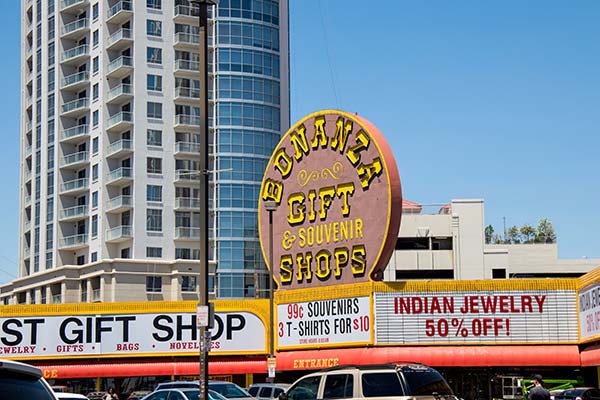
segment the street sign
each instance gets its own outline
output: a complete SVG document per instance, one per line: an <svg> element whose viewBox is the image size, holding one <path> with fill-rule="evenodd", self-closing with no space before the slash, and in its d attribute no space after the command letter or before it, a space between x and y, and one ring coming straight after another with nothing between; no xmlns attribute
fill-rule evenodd
<svg viewBox="0 0 600 400"><path fill-rule="evenodd" d="M268 376L269 378L273 378L275 377L276 363L276 358L274 357L269 357L267 360L268 372Z"/></svg>
<svg viewBox="0 0 600 400"><path fill-rule="evenodd" d="M209 325L209 306L207 305L198 305L197 310L197 327L208 327Z"/></svg>

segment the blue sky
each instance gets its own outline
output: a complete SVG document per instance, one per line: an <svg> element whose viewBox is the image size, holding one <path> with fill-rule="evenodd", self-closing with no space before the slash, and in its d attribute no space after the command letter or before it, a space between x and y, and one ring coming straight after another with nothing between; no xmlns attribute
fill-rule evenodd
<svg viewBox="0 0 600 400"><path fill-rule="evenodd" d="M379 127L393 148L400 173L405 198L425 204L441 204L457 198L481 198L485 200L485 221L501 232L504 216L507 226L537 223L541 217L550 218L557 232L560 258L600 258L600 157L600 23L600 2L594 0L562 1L547 0L483 2L479 1L337 0L290 0L291 122L315 111L332 108L361 114ZM0 16L0 49L4 57L0 67L0 114L4 142L0 150L0 164L3 192L0 198L0 284L8 282L17 274L19 170L20 1L7 1Z"/></svg>

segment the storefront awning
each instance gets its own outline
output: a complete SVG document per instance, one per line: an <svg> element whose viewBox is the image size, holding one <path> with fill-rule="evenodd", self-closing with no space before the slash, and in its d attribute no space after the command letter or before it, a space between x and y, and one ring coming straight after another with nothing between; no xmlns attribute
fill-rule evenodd
<svg viewBox="0 0 600 400"><path fill-rule="evenodd" d="M277 354L277 370L294 370L317 369L346 364L365 364L410 361L417 362L436 367L501 366L580 366L580 357L577 345L501 346L450 346L388 347L340 349L331 349L282 352Z"/></svg>
<svg viewBox="0 0 600 400"><path fill-rule="evenodd" d="M44 364L38 363L34 364L41 369L46 378L54 379L77 378L116 377L143 376L199 375L199 360L162 360L157 358L149 361L115 361L110 362L98 361L81 362ZM223 375L253 373L266 373L267 369L266 357L262 359L244 359L221 361L209 361L209 375Z"/></svg>
<svg viewBox="0 0 600 400"><path fill-rule="evenodd" d="M600 366L600 345L596 345L587 348L581 351L581 366L585 367L592 366Z"/></svg>

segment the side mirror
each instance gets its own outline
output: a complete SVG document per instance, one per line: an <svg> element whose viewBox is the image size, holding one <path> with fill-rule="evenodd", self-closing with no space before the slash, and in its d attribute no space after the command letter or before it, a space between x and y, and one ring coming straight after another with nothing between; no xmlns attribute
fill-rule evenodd
<svg viewBox="0 0 600 400"><path fill-rule="evenodd" d="M288 400L288 396L286 392L282 392L278 397L279 400Z"/></svg>

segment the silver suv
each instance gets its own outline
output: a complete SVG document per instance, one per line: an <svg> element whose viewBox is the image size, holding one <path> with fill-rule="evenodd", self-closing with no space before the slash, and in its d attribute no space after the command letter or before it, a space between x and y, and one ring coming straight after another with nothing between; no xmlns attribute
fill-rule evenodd
<svg viewBox="0 0 600 400"><path fill-rule="evenodd" d="M248 392L254 397L259 400L277 399L281 393L283 393L288 387L289 389L290 384L280 383L256 383L248 386Z"/></svg>
<svg viewBox="0 0 600 400"><path fill-rule="evenodd" d="M284 393L278 399L283 400L302 400L353 399L388 400L395 398L426 400L454 399L452 391L441 374L433 368L418 363L401 363L397 364L359 365L334 367L309 374L299 379Z"/></svg>
<svg viewBox="0 0 600 400"><path fill-rule="evenodd" d="M40 369L29 365L18 362L6 360L0 360L0 399L5 400L57 400L51 388L42 376Z"/></svg>

